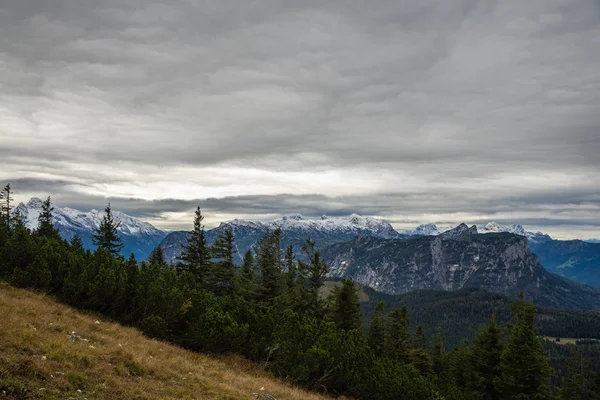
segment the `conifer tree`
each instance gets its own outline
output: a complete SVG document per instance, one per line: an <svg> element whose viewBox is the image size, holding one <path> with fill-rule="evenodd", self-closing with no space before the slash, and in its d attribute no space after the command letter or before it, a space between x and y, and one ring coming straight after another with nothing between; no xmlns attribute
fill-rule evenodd
<svg viewBox="0 0 600 400"><path fill-rule="evenodd" d="M162 247L159 245L154 248L149 255L147 260L149 264L154 264L162 266L167 265L167 264Z"/></svg>
<svg viewBox="0 0 600 400"><path fill-rule="evenodd" d="M371 318L369 328L367 341L369 347L375 356L381 357L384 353L385 335L385 322L384 303L379 301L376 306L373 314Z"/></svg>
<svg viewBox="0 0 600 400"><path fill-rule="evenodd" d="M439 324L436 329L436 333L433 339L431 354L433 372L438 375L440 375L444 369L445 343L445 339L441 331L441 327Z"/></svg>
<svg viewBox="0 0 600 400"><path fill-rule="evenodd" d="M10 226L12 206L13 197L12 196L13 193L11 189L10 183L8 183L3 189L0 193L0 215L3 219L7 226Z"/></svg>
<svg viewBox="0 0 600 400"><path fill-rule="evenodd" d="M287 300L290 306L295 306L298 299L298 270L297 265L295 261L295 257L293 247L291 243L286 247L284 258L284 262L286 281Z"/></svg>
<svg viewBox="0 0 600 400"><path fill-rule="evenodd" d="M415 334L413 338L413 343L412 348L410 353L411 363L418 370L424 375L428 375L431 371L431 359L427 349L428 346L427 339L423 326L419 325L416 330Z"/></svg>
<svg viewBox="0 0 600 400"><path fill-rule="evenodd" d="M550 397L549 379L552 373L546 354L535 327L535 318L536 310L534 305L530 302L525 302L522 292L518 299L513 305L513 314L516 320L516 325L510 328L509 337L503 350L500 363L500 375L496 381L503 398L511 399L515 398L522 399L546 399Z"/></svg>
<svg viewBox="0 0 600 400"><path fill-rule="evenodd" d="M341 280L341 285L334 288L333 295L334 302L333 307L333 318L339 328L347 331L352 330L361 330L362 324L360 305L358 294L358 290L354 282L351 278Z"/></svg>
<svg viewBox="0 0 600 400"><path fill-rule="evenodd" d="M303 251L307 256L310 262L302 269L306 270L306 280L308 287L306 291L308 303L307 305L310 313L317 318L322 318L324 315L324 305L320 295L320 289L324 283L326 275L329 270L325 261L321 256L319 250L315 248L315 242L308 238L302 248Z"/></svg>
<svg viewBox="0 0 600 400"><path fill-rule="evenodd" d="M215 293L221 295L232 295L234 291L235 265L233 260L235 252L235 242L233 233L230 229L226 229L216 238L213 244L211 253L213 257L220 260L214 264L212 269L210 286Z"/></svg>
<svg viewBox="0 0 600 400"><path fill-rule="evenodd" d="M589 367L589 362L584 358L579 349L573 348L572 347L570 356L567 362L567 375L564 381L563 386L560 391L560 400L594 400L600 398L600 392L596 392L591 378L585 375L589 375L587 371Z"/></svg>
<svg viewBox="0 0 600 400"><path fill-rule="evenodd" d="M261 274L260 279L261 293L260 297L262 301L270 304L281 295L282 284L281 280L282 276L282 268L280 254L281 250L280 246L281 236L281 230L277 229L272 232L267 232L259 242L257 254L257 263Z"/></svg>
<svg viewBox="0 0 600 400"><path fill-rule="evenodd" d="M409 328L410 324L407 307L404 306L393 311L389 314L386 328L385 351L386 355L392 360L404 365L409 362L410 338Z"/></svg>
<svg viewBox="0 0 600 400"><path fill-rule="evenodd" d="M210 256L206 241L204 227L202 223L204 218L202 214L199 205L195 212L193 228L187 240L187 244L182 245L183 249L182 254L176 258L183 262L183 271L189 272L196 280L200 284L204 284L208 277L210 266Z"/></svg>
<svg viewBox="0 0 600 400"><path fill-rule="evenodd" d="M105 214L98 228L94 230L94 232L92 236L94 245L102 248L110 252L114 256L118 256L123 247L123 245L118 230L120 223L116 223L112 215L110 204L110 202L105 209Z"/></svg>
<svg viewBox="0 0 600 400"><path fill-rule="evenodd" d="M254 256L252 250L248 249L244 255L242 267L241 272L242 277L244 281L254 281L254 273L255 263Z"/></svg>
<svg viewBox="0 0 600 400"><path fill-rule="evenodd" d="M500 329L496 324L495 316L492 316L484 328L480 328L478 333L474 339L471 352L472 356L472 378L467 382L467 386L470 391L474 393L478 393L483 398L493 400L499 400L501 397L496 382L497 377L500 373L500 360L503 349L502 338L502 333Z"/></svg>
<svg viewBox="0 0 600 400"><path fill-rule="evenodd" d="M53 223L53 215L52 213L54 209L52 206L50 196L48 196L47 199L42 202L42 210L40 214L38 219L38 223L37 234L44 237L58 237L58 230L55 229Z"/></svg>

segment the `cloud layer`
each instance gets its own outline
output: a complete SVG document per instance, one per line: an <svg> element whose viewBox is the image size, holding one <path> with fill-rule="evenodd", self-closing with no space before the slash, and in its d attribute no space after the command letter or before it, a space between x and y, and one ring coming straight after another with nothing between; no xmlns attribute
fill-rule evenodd
<svg viewBox="0 0 600 400"><path fill-rule="evenodd" d="M33 194L52 194L59 205L99 207L109 199L126 211L170 228L189 226L189 210L200 201L214 221L241 216L270 217L293 212L315 215L354 212L387 217L400 227L418 222L515 221L565 237L600 235L600 47L600 3L595 0L535 0L382 1L375 7L368 1L227 1L57 0L50 3L24 0L0 4L0 181L11 181L22 200Z"/></svg>

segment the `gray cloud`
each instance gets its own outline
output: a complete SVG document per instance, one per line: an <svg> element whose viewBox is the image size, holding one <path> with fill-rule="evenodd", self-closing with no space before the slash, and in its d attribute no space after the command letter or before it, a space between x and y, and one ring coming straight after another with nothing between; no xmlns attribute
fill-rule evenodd
<svg viewBox="0 0 600 400"><path fill-rule="evenodd" d="M547 228L586 225L598 227L600 164L600 51L600 4L590 0L529 2L481 0L437 1L383 1L376 7L368 1L225 1L60 0L49 2L24 0L0 3L0 157L5 161L0 178L21 187L22 196L50 192L65 203L88 209L108 199L134 214L159 217L173 226L180 223L172 213L186 212L199 200L218 215L271 215L296 212L312 215L356 212L389 217L398 224L427 220L459 222L461 218L524 221Z"/></svg>

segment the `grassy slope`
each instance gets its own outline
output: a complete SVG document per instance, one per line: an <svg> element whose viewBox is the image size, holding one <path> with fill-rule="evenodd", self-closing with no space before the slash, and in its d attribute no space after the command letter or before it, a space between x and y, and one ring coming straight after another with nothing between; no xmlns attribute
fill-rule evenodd
<svg viewBox="0 0 600 400"><path fill-rule="evenodd" d="M326 398L284 384L270 377L246 361L235 357L219 359L187 351L165 343L148 339L135 329L104 321L99 317L83 313L56 302L50 297L14 288L0 282L0 398L21 399L214 399L228 400L247 399L252 392L258 392L261 387L278 399L295 400L317 400Z"/></svg>

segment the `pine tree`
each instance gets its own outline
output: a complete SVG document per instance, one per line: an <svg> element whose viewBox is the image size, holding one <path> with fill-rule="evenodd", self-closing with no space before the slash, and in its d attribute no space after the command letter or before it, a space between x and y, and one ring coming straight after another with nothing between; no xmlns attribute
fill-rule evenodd
<svg viewBox="0 0 600 400"><path fill-rule="evenodd" d="M204 218L202 214L199 205L195 212L193 228L187 240L187 244L182 245L183 249L182 254L176 258L183 262L183 271L187 271L195 278L197 283L204 284L208 277L210 266L210 256L209 249L206 242L204 227L202 223Z"/></svg>
<svg viewBox="0 0 600 400"><path fill-rule="evenodd" d="M442 334L440 325L438 325L436 329L436 333L433 340L431 351L432 367L435 374L439 375L443 372L444 368L445 344L445 338Z"/></svg>
<svg viewBox="0 0 600 400"><path fill-rule="evenodd" d="M409 328L410 324L407 307L403 306L404 307L396 309L389 314L386 328L385 349L386 356L392 360L401 364L405 364L409 362L410 338Z"/></svg>
<svg viewBox="0 0 600 400"><path fill-rule="evenodd" d="M333 307L333 318L339 328L347 331L352 330L361 330L362 326L362 322L359 297L358 296L358 290L354 282L351 278L341 280L341 285L334 288L332 296L334 300Z"/></svg>
<svg viewBox="0 0 600 400"><path fill-rule="evenodd" d="M426 335L423 328L420 324L416 330L413 340L412 348L410 354L411 364L424 375L427 375L431 373L431 368L432 368L430 355L427 350L428 344Z"/></svg>
<svg viewBox="0 0 600 400"><path fill-rule="evenodd" d="M226 229L216 238L213 244L211 253L213 257L220 260L214 264L212 269L210 286L215 293L221 295L232 295L234 291L235 265L233 260L235 252L235 242L233 233L230 229Z"/></svg>
<svg viewBox="0 0 600 400"><path fill-rule="evenodd" d="M11 189L10 183L8 183L0 193L0 215L3 219L7 226L10 226L12 206L13 197L12 196L13 193Z"/></svg>
<svg viewBox="0 0 600 400"><path fill-rule="evenodd" d="M381 357L384 353L385 335L385 322L384 303L379 301L376 306L373 314L371 318L369 328L367 341L369 347L375 356Z"/></svg>
<svg viewBox="0 0 600 400"><path fill-rule="evenodd" d="M547 399L551 397L549 383L549 379L552 374L552 370L549 365L548 358L544 350L542 343L537 334L535 326L535 318L536 310L534 305L530 302L525 302L522 292L518 299L513 305L513 315L516 320L516 325L510 328L510 334L502 353L500 364L500 375L496 381L503 398L510 399L515 398L529 400Z"/></svg>
<svg viewBox="0 0 600 400"><path fill-rule="evenodd" d="M314 317L321 318L324 316L324 304L320 294L320 289L324 283L326 275L329 270L325 261L321 256L319 250L315 248L315 242L310 239L307 239L301 250L305 253L309 260L308 265L301 269L306 270L306 280L308 287L306 291L308 304L307 305L307 309Z"/></svg>
<svg viewBox="0 0 600 400"><path fill-rule="evenodd" d="M37 234L44 237L58 237L58 230L54 228L53 221L53 215L52 213L54 209L52 206L50 196L48 196L46 200L42 202L42 211L39 216L38 223Z"/></svg>
<svg viewBox="0 0 600 400"><path fill-rule="evenodd" d="M480 329L473 341L472 350L472 360L471 364L473 368L473 377L467 382L467 386L470 391L479 395L483 398L493 400L499 400L501 397L495 380L500 373L500 362L503 349L502 338L502 332L496 324L495 316L492 316L485 327Z"/></svg>
<svg viewBox="0 0 600 400"><path fill-rule="evenodd" d="M571 354L567 363L567 374L563 386L560 391L560 400L594 400L599 398L600 394L595 392L592 379L588 375L589 361L584 358L579 349L573 348L571 350Z"/></svg>
<svg viewBox="0 0 600 400"><path fill-rule="evenodd" d="M92 236L94 245L102 248L110 252L114 256L118 256L123 247L123 246L118 230L120 223L116 223L112 215L110 204L110 202L105 209L105 214L98 228L94 230L94 232Z"/></svg>
<svg viewBox="0 0 600 400"><path fill-rule="evenodd" d="M261 291L260 298L264 303L273 304L274 300L280 297L282 290L282 267L280 254L281 252L280 244L281 238L281 230L277 229L272 232L267 232L259 242L257 254L257 264L261 274L260 279L260 287Z"/></svg>
<svg viewBox="0 0 600 400"><path fill-rule="evenodd" d="M242 268L241 272L242 278L246 281L254 281L254 274L255 262L253 253L249 248L244 255Z"/></svg>
<svg viewBox="0 0 600 400"><path fill-rule="evenodd" d="M284 261L285 274L286 278L287 300L289 306L293 307L297 305L298 297L298 270L297 265L295 261L295 257L293 247L290 243L285 250Z"/></svg>
<svg viewBox="0 0 600 400"><path fill-rule="evenodd" d="M147 259L148 263L163 266L167 265L167 264L162 247L159 245L154 248L149 255Z"/></svg>

